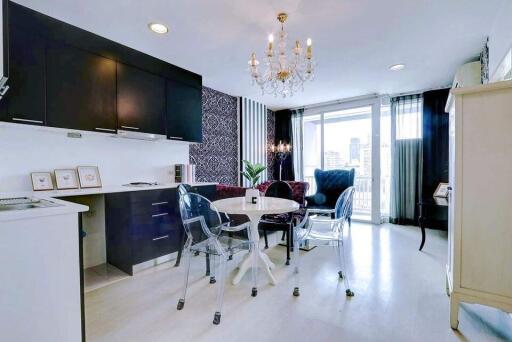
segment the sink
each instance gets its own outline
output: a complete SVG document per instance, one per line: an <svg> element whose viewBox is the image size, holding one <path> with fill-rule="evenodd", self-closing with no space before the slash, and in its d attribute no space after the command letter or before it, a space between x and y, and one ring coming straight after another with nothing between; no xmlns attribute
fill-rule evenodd
<svg viewBox="0 0 512 342"><path fill-rule="evenodd" d="M48 200L40 199L25 197L20 197L18 198L8 198L0 199L0 211L21 210L26 210L31 209L42 208L57 207L61 205Z"/></svg>

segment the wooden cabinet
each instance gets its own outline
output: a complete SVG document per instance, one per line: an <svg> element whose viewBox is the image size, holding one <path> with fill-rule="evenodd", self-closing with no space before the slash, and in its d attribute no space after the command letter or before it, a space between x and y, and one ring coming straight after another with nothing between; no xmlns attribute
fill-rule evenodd
<svg viewBox="0 0 512 342"><path fill-rule="evenodd" d="M165 134L165 79L137 68L119 63L117 65L117 95L118 125L119 129L123 130L147 133L160 134Z"/></svg>
<svg viewBox="0 0 512 342"><path fill-rule="evenodd" d="M168 139L189 141L192 142L202 142L202 89L171 80L167 80L167 105L166 115L167 135Z"/></svg>
<svg viewBox="0 0 512 342"><path fill-rule="evenodd" d="M0 102L0 120L13 122L110 133L114 133L118 130L165 135L170 139L197 142L202 142L202 80L201 76L47 16L12 2L3 0L4 8L8 8L10 16L8 34L4 34L4 43L8 44L8 58L4 58L4 67L10 61L9 89L4 101ZM0 74L0 99L5 89L1 85L2 79Z"/></svg>
<svg viewBox="0 0 512 342"><path fill-rule="evenodd" d="M115 61L66 45L56 43L52 43L47 45L46 57L47 87L47 126L112 133L116 133L116 65Z"/></svg>
<svg viewBox="0 0 512 342"><path fill-rule="evenodd" d="M130 274L133 274L133 266L140 263L168 254L178 251L182 237L183 231L178 211L177 194L176 189L167 189L165 190L149 190L110 194L105 195L106 234L107 262Z"/></svg>
<svg viewBox="0 0 512 342"><path fill-rule="evenodd" d="M458 324L459 303L463 302L493 306L507 312L512 312L512 228L511 230L512 214L510 207L512 200L512 136L509 131L512 126L512 80L473 87L452 90L453 100L448 106L450 115L449 134L449 178L452 189L448 214L449 218L447 281L447 289L450 296L450 321L452 328L456 329Z"/></svg>
<svg viewBox="0 0 512 342"><path fill-rule="evenodd" d="M36 125L45 125L45 41L35 32L31 32L15 25L11 25L10 30L10 38L9 59L11 62L10 68L9 89L5 97L7 104L6 116L5 120L12 122Z"/></svg>

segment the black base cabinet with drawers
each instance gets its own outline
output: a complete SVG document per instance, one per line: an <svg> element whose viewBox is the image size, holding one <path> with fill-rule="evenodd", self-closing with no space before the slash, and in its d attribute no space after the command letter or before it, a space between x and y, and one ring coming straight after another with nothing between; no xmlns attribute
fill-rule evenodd
<svg viewBox="0 0 512 342"><path fill-rule="evenodd" d="M168 254L176 252L180 249L184 232L179 211L177 189L164 189L162 190L146 190L107 194L105 196L105 214L107 262L133 276L133 266ZM195 186L194 191L199 193L211 200L215 200L215 185Z"/></svg>

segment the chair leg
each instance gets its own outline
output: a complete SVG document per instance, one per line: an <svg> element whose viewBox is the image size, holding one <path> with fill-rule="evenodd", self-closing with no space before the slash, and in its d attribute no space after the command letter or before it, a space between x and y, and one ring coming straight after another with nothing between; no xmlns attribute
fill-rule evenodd
<svg viewBox="0 0 512 342"><path fill-rule="evenodd" d="M290 252L292 240L291 236L292 234L292 229L291 224L288 229L289 230L282 232L286 234L286 248L287 256L285 265L290 265Z"/></svg>
<svg viewBox="0 0 512 342"><path fill-rule="evenodd" d="M177 310L182 310L185 304L186 295L188 284L189 275L190 269L190 260L191 258L190 243L188 239L185 245L186 245L186 249L184 250L185 262L185 272L183 284L182 293L177 305Z"/></svg>
<svg viewBox="0 0 512 342"><path fill-rule="evenodd" d="M268 238L267 231L265 230L263 230L264 234L265 248L266 249L268 249L269 248L268 243Z"/></svg>
<svg viewBox="0 0 512 342"><path fill-rule="evenodd" d="M341 271L339 272L340 278L343 278L346 291L346 296L350 297L354 296L354 292L352 291L351 291L349 282L348 273L346 270L345 265L345 256L343 242L341 241L337 241L338 259L339 257L340 268L343 269L345 268L345 274L341 273Z"/></svg>
<svg viewBox="0 0 512 342"><path fill-rule="evenodd" d="M251 246L252 258L252 271L251 269L252 275L252 279L253 285L252 289L251 294L252 297L256 297L258 292L257 290L258 280L258 269L259 257L257 247L258 246L257 242L253 242Z"/></svg>
<svg viewBox="0 0 512 342"><path fill-rule="evenodd" d="M348 217L348 223L350 229L351 227L351 217Z"/></svg>
<svg viewBox="0 0 512 342"><path fill-rule="evenodd" d="M209 283L211 284L215 284L216 282L217 268L216 270L217 260L217 256L214 254L213 253L210 257L210 278Z"/></svg>
<svg viewBox="0 0 512 342"><path fill-rule="evenodd" d="M217 325L220 324L222 307L223 302L224 292L226 277L226 273L227 255L221 253L220 258L219 266L217 276L218 274L218 281L217 304L216 311L214 315L213 324ZM220 250L221 247L219 243L217 250Z"/></svg>
<svg viewBox="0 0 512 342"><path fill-rule="evenodd" d="M300 294L299 290L300 282L300 269L299 271L300 265L299 244L300 242L297 235L296 230L295 228L293 231L294 248L293 251L293 258L292 260L294 268L295 278L295 286L293 292L293 296L299 296Z"/></svg>
<svg viewBox="0 0 512 342"><path fill-rule="evenodd" d="M175 263L175 267L179 267L181 260L184 246L187 236L186 234L183 234L183 236L180 242L180 246L178 252L177 258Z"/></svg>
<svg viewBox="0 0 512 342"><path fill-rule="evenodd" d="M229 238L233 238L233 234L232 232L228 232L228 236ZM228 260L232 260L233 259L233 255L231 253L228 258ZM229 242L230 246L230 248L232 243L231 241Z"/></svg>
<svg viewBox="0 0 512 342"><path fill-rule="evenodd" d="M211 271L210 258L210 252L209 254L207 251L205 260L206 262L206 272L205 276L210 276Z"/></svg>
<svg viewBox="0 0 512 342"><path fill-rule="evenodd" d="M285 241L285 236L286 232L284 231L283 231L281 239L281 241Z"/></svg>

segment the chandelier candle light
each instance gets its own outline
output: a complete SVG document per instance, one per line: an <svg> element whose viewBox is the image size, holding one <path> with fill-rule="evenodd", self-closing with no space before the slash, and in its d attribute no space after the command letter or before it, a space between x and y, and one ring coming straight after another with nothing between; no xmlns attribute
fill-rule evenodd
<svg viewBox="0 0 512 342"><path fill-rule="evenodd" d="M286 41L287 35L284 30L284 24L288 17L287 13L279 13L277 19L281 24L281 29L278 36L277 51L274 50L274 37L272 33L268 37L268 47L265 53L266 55L265 61L266 69L262 75L258 69L259 62L256 57L256 53L253 52L248 63L253 84L260 85L263 94L274 94L274 96L280 95L283 97L292 96L294 92L299 90L303 91L303 83L314 79L314 64L312 49L312 42L311 38L307 38L307 46L305 52L298 40L295 42L295 46L291 51L291 57L287 56Z"/></svg>
<svg viewBox="0 0 512 342"><path fill-rule="evenodd" d="M272 144L270 148L272 153L275 153L278 161L279 161L279 181L283 180L282 179L282 168L283 162L284 162L291 151L291 147L290 144L285 144L281 142L283 141L279 141L279 143L277 146L273 145Z"/></svg>

